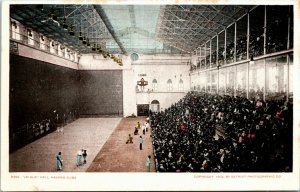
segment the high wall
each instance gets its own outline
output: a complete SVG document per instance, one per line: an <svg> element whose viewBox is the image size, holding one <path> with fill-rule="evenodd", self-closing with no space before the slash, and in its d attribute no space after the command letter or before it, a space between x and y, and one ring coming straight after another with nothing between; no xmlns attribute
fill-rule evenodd
<svg viewBox="0 0 300 192"><path fill-rule="evenodd" d="M57 126L62 126L79 117L79 115L123 115L123 97L122 74L122 70L78 70L78 63L73 62L66 59L29 46L17 43L18 53L11 54L9 58L9 91L9 124L10 150L16 149L56 129ZM45 125L50 119L49 130Z"/></svg>
<svg viewBox="0 0 300 192"><path fill-rule="evenodd" d="M123 116L123 96L124 92L123 79L124 75L122 71L126 66L126 58L123 59L124 64L123 68L109 58L105 58L101 55L97 54L85 54L80 57L78 68L79 66L80 76L79 82L81 88L80 92L79 101L81 108L81 114L86 115L118 115Z"/></svg>
<svg viewBox="0 0 300 192"><path fill-rule="evenodd" d="M40 136L41 134L52 130L44 130L41 132L36 132L39 130L34 130L32 125L40 123L47 119L51 120L50 128L53 123L66 123L66 120L74 119L79 107L77 102L78 94L78 72L77 70L34 59L16 55L10 55L10 73L9 78L10 82L9 93L9 120L11 149L30 141L30 140Z"/></svg>
<svg viewBox="0 0 300 192"><path fill-rule="evenodd" d="M80 73L79 82L79 95L78 100L79 98L80 114L83 115L121 115L122 117L123 111L123 97L122 71L120 70L83 70L79 71L79 75Z"/></svg>
<svg viewBox="0 0 300 192"><path fill-rule="evenodd" d="M143 55L139 54L139 59L135 61L131 61L130 55L126 56L122 55L123 66L120 66L108 58L103 58L102 56L90 54L86 54L81 56L79 63L79 70L93 71L99 73L101 71L122 70L123 98L123 115L128 116L133 114L137 115L137 105L142 104L150 104L154 99L160 102L160 109L164 109L167 108L184 96L186 92L190 89L190 81L188 60L190 56L182 55ZM145 86L142 92L141 87L137 86L137 82L142 78L149 83ZM157 79L157 89L153 91L153 85L152 80ZM168 86L167 82L170 78L172 82L172 90L168 90ZM180 88L179 90L179 83L181 79L183 83ZM115 92L118 93L117 88L115 86Z"/></svg>

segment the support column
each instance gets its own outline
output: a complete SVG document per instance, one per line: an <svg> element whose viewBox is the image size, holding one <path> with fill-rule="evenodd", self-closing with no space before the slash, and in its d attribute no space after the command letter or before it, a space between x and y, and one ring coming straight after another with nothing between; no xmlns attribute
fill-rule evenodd
<svg viewBox="0 0 300 192"><path fill-rule="evenodd" d="M219 47L219 44L218 46L219 40L218 33L217 35L217 42L216 57L217 71L217 94L219 94L219 66L218 55L219 49L218 51Z"/></svg>
<svg viewBox="0 0 300 192"><path fill-rule="evenodd" d="M291 7L289 7L289 11L288 22L288 27L287 42L287 49L290 49L290 29L291 21L290 23L291 17Z"/></svg>
<svg viewBox="0 0 300 192"><path fill-rule="evenodd" d="M202 48L201 50L202 47L200 45L200 58L199 63L200 61L199 66L199 67L201 71L201 67L202 57L202 52L201 54Z"/></svg>
<svg viewBox="0 0 300 192"><path fill-rule="evenodd" d="M265 75L264 82L264 86L263 99L265 102L266 98L266 88L267 84L266 77L267 79L266 65L266 60L264 57L264 74L265 72L264 77Z"/></svg>
<svg viewBox="0 0 300 192"><path fill-rule="evenodd" d="M219 50L219 44L218 46L219 41L219 37L217 33L216 39L217 37L217 42L216 55L216 65L219 66L219 63L218 58L219 60L218 56L219 52L218 54Z"/></svg>
<svg viewBox="0 0 300 192"><path fill-rule="evenodd" d="M247 94L247 99L249 99L249 67L250 69L249 65L250 67L250 62L247 62L247 80L246 87L247 85L246 92L247 90L246 96Z"/></svg>
<svg viewBox="0 0 300 192"><path fill-rule="evenodd" d="M207 72L203 72L205 73L205 91L207 94Z"/></svg>
<svg viewBox="0 0 300 192"><path fill-rule="evenodd" d="M236 60L237 56L236 53L238 52L236 52L237 38L237 24L235 21L235 25L234 40L234 62L238 61Z"/></svg>
<svg viewBox="0 0 300 192"><path fill-rule="evenodd" d="M212 39L210 39L210 70L212 66L211 66L212 52Z"/></svg>
<svg viewBox="0 0 300 192"><path fill-rule="evenodd" d="M250 15L248 11L247 18L247 59L249 59L249 47L250 33Z"/></svg>
<svg viewBox="0 0 300 192"><path fill-rule="evenodd" d="M247 18L247 61L249 58L249 48L250 32L250 15L248 11ZM249 67L250 63L248 60L247 65L247 90L246 88L247 94L247 99L249 99Z"/></svg>
<svg viewBox="0 0 300 192"><path fill-rule="evenodd" d="M288 54L287 57L287 82L288 80L287 85L287 102L289 98L289 88L290 90L289 79L290 79L289 74L290 66L289 68L290 62L290 54ZM288 24L288 28L287 43L287 49L290 49L290 29L291 21L290 23L291 15L291 6L289 6L289 11Z"/></svg>
<svg viewBox="0 0 300 192"><path fill-rule="evenodd" d="M226 96L227 90L227 79L228 77L227 76L228 68L223 69L225 70L225 84L224 88L225 86L224 90L225 89L224 93Z"/></svg>
<svg viewBox="0 0 300 192"><path fill-rule="evenodd" d="M226 44L227 40L227 30L225 27L224 34L225 32L224 46L224 54L225 52L224 57L224 64L226 64L226 52L227 42Z"/></svg>
<svg viewBox="0 0 300 192"><path fill-rule="evenodd" d="M237 87L237 65L233 66L235 69L234 82L234 97L238 96L237 95L236 91Z"/></svg>
<svg viewBox="0 0 300 192"><path fill-rule="evenodd" d="M264 16L264 55L266 55L266 51L267 41L267 14L266 5L265 7L264 11L265 9Z"/></svg>
<svg viewBox="0 0 300 192"><path fill-rule="evenodd" d="M198 65L197 61L198 59L197 53L197 49L195 50L196 52L196 72L198 69Z"/></svg>
<svg viewBox="0 0 300 192"><path fill-rule="evenodd" d="M206 44L205 42L205 70L207 67L207 62L206 57L207 57L206 53L207 49Z"/></svg>
<svg viewBox="0 0 300 192"><path fill-rule="evenodd" d="M289 93L290 89L289 91L290 87L289 83L290 77L289 77L290 63L290 54L288 54L287 57L287 92L286 97L287 95L287 102L289 98Z"/></svg>
<svg viewBox="0 0 300 192"><path fill-rule="evenodd" d="M264 14L264 55L266 55L267 41L267 10L265 5ZM266 69L267 71L266 64L266 59L264 59L264 84L263 99L265 102L266 98L266 90L267 82L266 77L267 79L267 74Z"/></svg>

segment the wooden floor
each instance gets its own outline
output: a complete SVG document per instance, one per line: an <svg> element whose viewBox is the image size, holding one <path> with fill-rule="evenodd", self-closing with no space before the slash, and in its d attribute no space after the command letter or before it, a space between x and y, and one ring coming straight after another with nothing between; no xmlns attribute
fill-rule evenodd
<svg viewBox="0 0 300 192"><path fill-rule="evenodd" d="M63 172L83 172L87 171L98 172L141 172L145 171L145 162L148 154L152 155L152 166L153 164L153 150L151 142L150 132L146 132L145 136L143 135L144 140L143 151L139 150L138 136L132 134L137 121L144 122L146 118L139 117L137 118L81 118L69 124L63 128L63 132L53 132L42 138L35 141L16 151L9 155L9 172L56 172L56 156L59 151L62 151L63 165ZM76 164L76 152L81 149L86 149L88 154L87 159L87 164L77 167ZM134 143L125 145L125 142L130 132L134 137ZM151 170L154 171L154 165ZM140 129L140 134L142 133Z"/></svg>
<svg viewBox="0 0 300 192"><path fill-rule="evenodd" d="M141 117L136 118L125 118L123 119L102 148L90 166L87 171L90 172L146 172L146 159L148 155L151 155L151 167L150 171L155 172L154 158L153 155L152 139L150 136L151 133L150 130L143 135L142 130L139 130L139 135L135 135L133 134L134 128L138 121L142 124L145 122L145 118ZM133 136L133 144L125 144L129 133ZM143 138L143 148L141 151L139 148L139 138L141 134Z"/></svg>

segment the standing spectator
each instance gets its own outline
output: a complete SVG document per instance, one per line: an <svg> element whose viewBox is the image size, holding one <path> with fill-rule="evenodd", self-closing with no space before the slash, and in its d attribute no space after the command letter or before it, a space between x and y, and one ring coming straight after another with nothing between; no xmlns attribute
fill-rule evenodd
<svg viewBox="0 0 300 192"><path fill-rule="evenodd" d="M145 125L146 127L146 132L148 132L148 130L150 127L149 123L147 121Z"/></svg>
<svg viewBox="0 0 300 192"><path fill-rule="evenodd" d="M140 150L142 150L143 139L141 135L139 139L140 146Z"/></svg>
<svg viewBox="0 0 300 192"><path fill-rule="evenodd" d="M151 157L149 154L146 160L146 166L147 172L150 172L150 168L151 160L150 161Z"/></svg>
<svg viewBox="0 0 300 192"><path fill-rule="evenodd" d="M57 162L57 170L60 171L62 170L62 166L63 166L62 162L63 160L62 159L61 152L59 152L56 158Z"/></svg>
<svg viewBox="0 0 300 192"><path fill-rule="evenodd" d="M76 160L77 166L77 167L81 165L82 149L81 151L80 149L77 153L77 157L76 155L77 159L76 157L77 162Z"/></svg>
<svg viewBox="0 0 300 192"><path fill-rule="evenodd" d="M146 125L143 125L142 129L143 135L145 135L146 129Z"/></svg>
<svg viewBox="0 0 300 192"><path fill-rule="evenodd" d="M86 150L83 150L82 157L83 155L84 162L82 163L86 164L87 153Z"/></svg>
<svg viewBox="0 0 300 192"><path fill-rule="evenodd" d="M140 122L137 122L137 128L140 129L141 127Z"/></svg>

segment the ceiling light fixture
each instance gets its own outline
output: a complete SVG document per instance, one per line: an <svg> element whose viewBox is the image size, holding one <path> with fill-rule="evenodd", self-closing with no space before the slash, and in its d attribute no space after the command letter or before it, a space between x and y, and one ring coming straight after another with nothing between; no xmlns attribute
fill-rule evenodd
<svg viewBox="0 0 300 192"><path fill-rule="evenodd" d="M72 36L76 35L75 34L73 27L74 26L70 26L69 30L69 34Z"/></svg>
<svg viewBox="0 0 300 192"><path fill-rule="evenodd" d="M51 8L51 11L48 15L49 19L56 20L57 20L57 16L54 14L54 10L55 9Z"/></svg>
<svg viewBox="0 0 300 192"><path fill-rule="evenodd" d="M105 59L106 57L107 59L108 53L103 52L103 56Z"/></svg>
<svg viewBox="0 0 300 192"><path fill-rule="evenodd" d="M82 43L85 44L87 43L86 38L87 37L83 36Z"/></svg>
<svg viewBox="0 0 300 192"><path fill-rule="evenodd" d="M64 30L68 31L66 30L68 30L68 26L66 22L66 18L64 18L63 21L63 25L62 25Z"/></svg>
<svg viewBox="0 0 300 192"><path fill-rule="evenodd" d="M82 32L80 30L79 34L79 38L78 36L79 40L83 40Z"/></svg>
<svg viewBox="0 0 300 192"><path fill-rule="evenodd" d="M90 48L90 45L88 37L86 40L87 47Z"/></svg>
<svg viewBox="0 0 300 192"><path fill-rule="evenodd" d="M100 46L98 43L96 46L96 50L99 51L101 47Z"/></svg>
<svg viewBox="0 0 300 192"><path fill-rule="evenodd" d="M93 44L92 49L92 51L96 51L96 44Z"/></svg>
<svg viewBox="0 0 300 192"><path fill-rule="evenodd" d="M65 9L65 4L64 6L64 15L63 24L63 28L64 30L68 30L68 26L66 22Z"/></svg>

